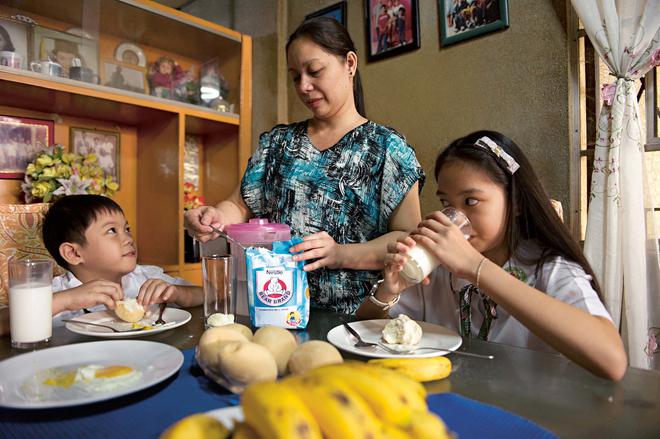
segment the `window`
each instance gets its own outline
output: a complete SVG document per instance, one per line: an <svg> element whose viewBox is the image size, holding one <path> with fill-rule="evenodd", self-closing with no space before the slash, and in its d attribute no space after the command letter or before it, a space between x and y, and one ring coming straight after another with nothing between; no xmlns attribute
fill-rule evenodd
<svg viewBox="0 0 660 439"><path fill-rule="evenodd" d="M585 239L587 214L599 113L602 105L600 94L601 86L615 80L593 47L580 22L574 17L576 32L575 42L572 52L572 58L578 65L573 67L573 104L571 109L574 128L573 147L580 152L572 155L573 159L580 162L573 164L572 178L573 184L579 182L579 193L575 190L572 195L579 198L578 202L573 201L574 214L571 222L573 231L581 241ZM643 137L642 142L645 146L645 162L648 186L651 190L654 202L654 211L650 214L655 215L655 224L660 224L660 111L658 98L660 97L660 70L656 67L637 83L637 93Z"/></svg>

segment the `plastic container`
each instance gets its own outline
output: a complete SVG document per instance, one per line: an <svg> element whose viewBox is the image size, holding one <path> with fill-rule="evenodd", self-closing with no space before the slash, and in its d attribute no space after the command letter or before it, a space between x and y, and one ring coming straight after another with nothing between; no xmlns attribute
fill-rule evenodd
<svg viewBox="0 0 660 439"><path fill-rule="evenodd" d="M271 223L266 218L253 218L247 223L234 224L226 226L225 231L230 237L238 241L246 247L261 247L271 249L273 241L291 240L290 228L287 224ZM249 315L247 296L246 267L246 262L244 250L239 246L229 241L230 249L230 253L235 256L236 266L236 313L239 315Z"/></svg>

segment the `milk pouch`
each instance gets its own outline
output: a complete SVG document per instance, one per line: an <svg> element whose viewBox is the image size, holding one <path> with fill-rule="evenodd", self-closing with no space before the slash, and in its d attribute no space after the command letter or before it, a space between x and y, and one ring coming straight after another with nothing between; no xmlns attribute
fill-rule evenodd
<svg viewBox="0 0 660 439"><path fill-rule="evenodd" d="M259 247L251 247L245 250L248 294L248 305L251 322L253 326L258 327L269 325L292 329L306 327L309 319L310 304L309 299L309 290L306 273L303 269L304 261L293 261L289 248L301 242L300 238L295 237L291 240L273 242L271 250Z"/></svg>

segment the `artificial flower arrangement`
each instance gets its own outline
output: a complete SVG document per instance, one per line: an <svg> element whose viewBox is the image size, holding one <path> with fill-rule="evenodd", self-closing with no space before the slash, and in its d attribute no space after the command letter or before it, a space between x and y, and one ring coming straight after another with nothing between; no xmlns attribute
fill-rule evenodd
<svg viewBox="0 0 660 439"><path fill-rule="evenodd" d="M82 155L77 153L65 152L61 145L53 145L39 154L26 168L25 179L22 187L27 203L35 201L49 202L54 201L67 195L88 194L111 196L118 190L118 184L111 175L107 175L99 165L95 154Z"/></svg>
<svg viewBox="0 0 660 439"><path fill-rule="evenodd" d="M184 210L188 210L197 208L202 206L205 204L205 200L203 196L199 195L198 191L194 184L185 181L184 186Z"/></svg>

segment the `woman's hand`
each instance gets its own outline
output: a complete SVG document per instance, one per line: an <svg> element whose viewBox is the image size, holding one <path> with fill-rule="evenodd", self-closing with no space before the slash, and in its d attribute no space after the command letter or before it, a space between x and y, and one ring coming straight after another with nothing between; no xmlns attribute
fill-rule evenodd
<svg viewBox="0 0 660 439"><path fill-rule="evenodd" d="M460 277L471 280L476 276L476 270L483 257L465 238L460 229L450 221L448 217L437 210L428 215L411 234L412 238L435 256L446 269Z"/></svg>
<svg viewBox="0 0 660 439"><path fill-rule="evenodd" d="M210 206L202 206L202 207L186 211L184 215L184 227L194 238L203 243L216 239L219 235L213 232L212 228L208 225L212 225L218 229L223 230L224 224L221 212L217 208Z"/></svg>
<svg viewBox="0 0 660 439"><path fill-rule="evenodd" d="M293 256L293 261L307 261L315 258L313 263L308 263L304 266L304 270L308 272L324 267L332 269L342 268L344 260L343 251L344 246L337 243L327 232L323 231L303 237L303 242L290 248L290 252L295 253L302 251L302 253Z"/></svg>

